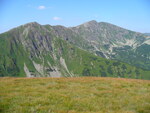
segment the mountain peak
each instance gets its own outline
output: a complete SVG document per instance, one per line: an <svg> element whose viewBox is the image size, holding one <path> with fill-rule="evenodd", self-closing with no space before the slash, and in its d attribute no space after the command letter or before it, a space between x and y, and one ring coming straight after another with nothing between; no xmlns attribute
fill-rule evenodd
<svg viewBox="0 0 150 113"><path fill-rule="evenodd" d="M92 20L90 21L83 24L83 25L87 26L88 25L93 25L98 24L98 22L94 20Z"/></svg>
<svg viewBox="0 0 150 113"><path fill-rule="evenodd" d="M85 23L95 24L99 23L95 20L91 20L91 21Z"/></svg>
<svg viewBox="0 0 150 113"><path fill-rule="evenodd" d="M31 22L29 23L28 23L22 26L39 26L40 24L36 22Z"/></svg>
<svg viewBox="0 0 150 113"><path fill-rule="evenodd" d="M80 26L88 27L97 26L98 24L98 22L94 20L93 20L86 22L76 27L82 27Z"/></svg>

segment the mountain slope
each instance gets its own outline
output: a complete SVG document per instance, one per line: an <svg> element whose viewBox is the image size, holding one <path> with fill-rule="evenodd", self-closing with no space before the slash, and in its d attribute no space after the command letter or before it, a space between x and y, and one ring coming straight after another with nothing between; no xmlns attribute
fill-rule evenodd
<svg viewBox="0 0 150 113"><path fill-rule="evenodd" d="M92 21L85 23L76 27L69 28L65 28L65 32L61 33L59 29L57 26L55 27L56 31L56 34L63 38L64 40L67 37L68 40L75 45L83 49L91 52L98 55L108 59L113 59L125 62L138 67L145 69L150 70L150 52L148 48L150 48L150 37L146 36L143 34L124 29L122 28L108 23L102 22L99 23L95 21ZM73 39L72 41L72 37L74 37ZM144 48L146 47L147 49Z"/></svg>
<svg viewBox="0 0 150 113"><path fill-rule="evenodd" d="M149 36L150 36L150 33L144 33L144 35Z"/></svg>
<svg viewBox="0 0 150 113"><path fill-rule="evenodd" d="M43 26L35 22L24 25L2 34L0 34L0 76L19 76L38 77L45 76L43 77L50 76L54 77L65 76L109 76L116 77L137 78L150 79L149 72L131 65L117 61L110 60L97 56L93 55L93 54L86 51L85 47L88 45L84 38L79 37L80 35L76 32L72 30L74 28L66 28L62 26L55 26L45 25Z"/></svg>

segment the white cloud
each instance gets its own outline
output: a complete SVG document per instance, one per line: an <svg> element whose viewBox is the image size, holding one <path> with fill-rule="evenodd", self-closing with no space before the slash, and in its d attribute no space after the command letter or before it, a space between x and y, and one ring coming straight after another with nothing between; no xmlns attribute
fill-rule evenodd
<svg viewBox="0 0 150 113"><path fill-rule="evenodd" d="M46 7L42 5L37 8L40 10L42 10L46 8Z"/></svg>
<svg viewBox="0 0 150 113"><path fill-rule="evenodd" d="M52 17L54 18L52 19L57 21L62 19L59 17Z"/></svg>
<svg viewBox="0 0 150 113"><path fill-rule="evenodd" d="M92 15L96 18L98 18L100 16L97 14Z"/></svg>

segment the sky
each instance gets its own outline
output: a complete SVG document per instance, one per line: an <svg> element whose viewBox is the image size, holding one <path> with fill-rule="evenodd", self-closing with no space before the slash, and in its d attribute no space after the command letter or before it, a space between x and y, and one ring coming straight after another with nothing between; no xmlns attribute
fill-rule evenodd
<svg viewBox="0 0 150 113"><path fill-rule="evenodd" d="M81 24L92 20L96 20L98 22L106 22L131 30L144 33L150 33L150 0L0 0L0 33L7 31L15 27L31 22L37 22L42 25L46 24L55 25L62 25L68 27L76 26Z"/></svg>

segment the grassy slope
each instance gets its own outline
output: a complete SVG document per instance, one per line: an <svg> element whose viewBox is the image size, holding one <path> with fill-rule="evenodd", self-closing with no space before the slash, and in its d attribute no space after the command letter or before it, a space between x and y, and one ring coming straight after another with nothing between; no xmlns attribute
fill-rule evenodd
<svg viewBox="0 0 150 113"><path fill-rule="evenodd" d="M35 71L35 69L31 61L28 56L28 53L23 49L22 45L17 43L15 40L16 39L11 38L11 34L4 33L0 35L0 77L7 76L15 76L20 77L25 76L25 74L23 68L25 62L27 66L31 71Z"/></svg>
<svg viewBox="0 0 150 113"><path fill-rule="evenodd" d="M51 45L53 45L53 49L48 52L44 51L42 52L44 53L39 56L44 57L44 66L48 66L47 62L50 62L52 66L53 65L59 68L62 73L63 76L69 76L69 74L65 72L65 70L62 65L61 67L60 61L60 57L64 57L67 66L70 73L74 73L75 76L93 76L116 77L129 78L150 79L150 71L146 71L124 63L116 61L104 59L105 58L98 57L88 52L78 48L66 42L66 41L56 37L52 36L53 37ZM22 37L18 38L16 31L15 33L14 31L12 37L10 32L7 33L4 33L0 35L0 77L7 76L13 76L20 77L25 76L25 73L23 68L25 63L31 72L35 73L36 76L37 72L35 68L32 63L31 59L28 57L30 56L29 52L24 50L22 45L20 44L22 43L17 41ZM34 61L39 64L43 64L43 62L40 58L34 57L33 58ZM55 61L52 54L52 53L56 55L57 59ZM33 38L29 37L27 38L31 39ZM46 74L46 70L44 70L45 72ZM42 35L42 30L41 33ZM49 35L51 34L46 34ZM47 75L42 75L45 76Z"/></svg>
<svg viewBox="0 0 150 113"><path fill-rule="evenodd" d="M68 113L66 112L73 113L85 113L91 112L106 113L150 113L150 81L142 80L126 79L104 78L100 78L92 77L88 78L82 77L76 78L0 78L0 112L7 113L49 113Z"/></svg>
<svg viewBox="0 0 150 113"><path fill-rule="evenodd" d="M75 74L77 76L109 76L116 77L131 78L150 79L149 75L150 71L145 71L130 65L116 61L104 59L105 58L98 57L92 54L78 48L70 44L65 41L58 38L53 39L54 48L53 46L55 55L56 53L57 61L53 59L51 54L43 54L44 58L44 62L45 62L49 61L52 65L57 64L57 66L58 66L60 62L59 61L61 55L65 60L68 68L70 72ZM0 46L0 56L0 76L25 76L25 74L23 68L25 62L30 71L35 72L36 72L34 67L30 59L29 58L29 54L25 51L24 50L22 46L15 43L15 41L11 38L1 37L0 40L0 44L4 46ZM41 62L41 59L35 57L35 58L32 59L38 63L43 62ZM65 77L69 74L64 74ZM6 48L5 51L4 50L3 52L4 48ZM59 67L62 69L64 68Z"/></svg>
<svg viewBox="0 0 150 113"><path fill-rule="evenodd" d="M112 60L110 60L100 57L94 55L86 51L80 49L72 45L71 45L60 39L58 39L55 44L56 46L57 44L57 50L61 51L61 52L62 55L65 60L68 67L69 71L74 73L77 76L98 76L107 77L105 76L114 77L131 78L146 79L150 79L150 71L146 71L131 65L125 63ZM58 53L60 52L55 52ZM60 56L59 54L58 57ZM61 47L61 50L60 49Z"/></svg>

